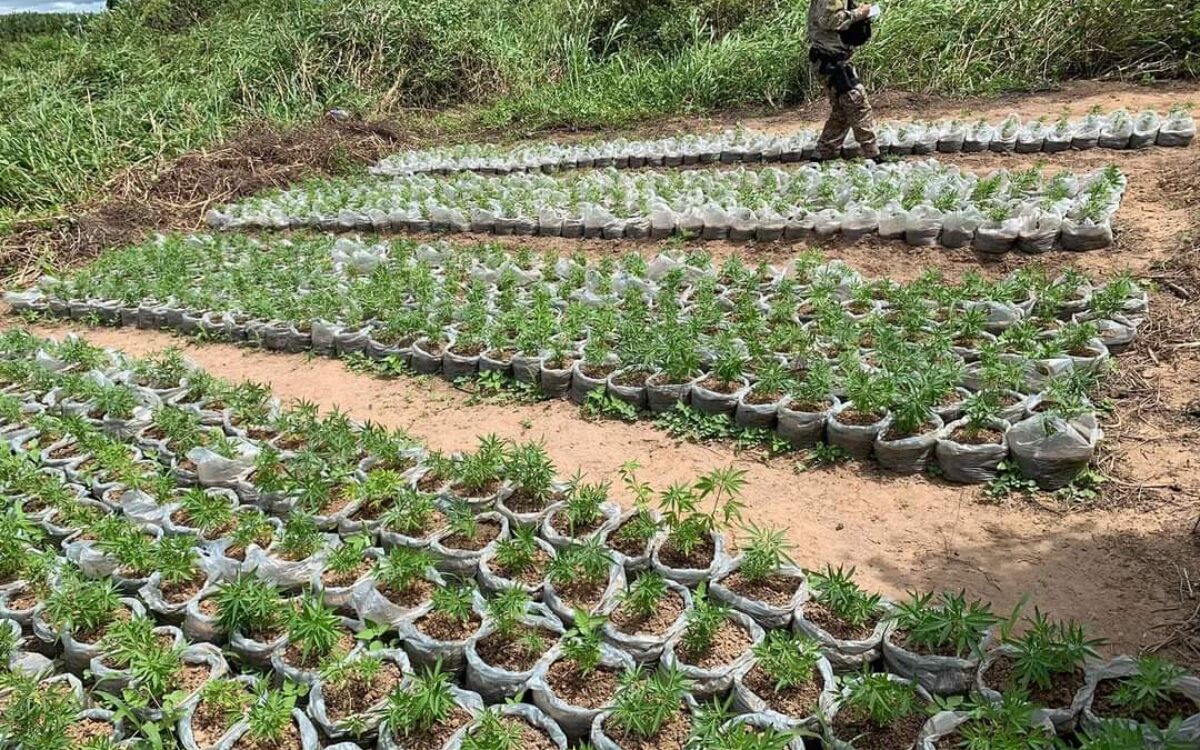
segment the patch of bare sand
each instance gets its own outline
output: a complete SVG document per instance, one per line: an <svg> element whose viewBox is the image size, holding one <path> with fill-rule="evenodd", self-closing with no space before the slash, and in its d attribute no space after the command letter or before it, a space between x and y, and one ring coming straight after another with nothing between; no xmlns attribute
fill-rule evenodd
<svg viewBox="0 0 1200 750"><path fill-rule="evenodd" d="M863 464L797 475L788 459L766 461L735 455L729 447L679 443L649 425L582 421L575 407L565 402L515 406L467 405L468 396L439 380L404 378L386 381L350 372L340 362L243 350L227 345L188 346L187 356L218 376L267 382L281 399L307 399L327 409L338 407L356 418L404 428L436 449L471 449L479 435L490 432L516 440L544 440L561 474L581 470L594 478L614 478L621 463L636 457L645 467L640 474L659 489L674 481L687 481L716 466L733 465L747 471L747 520L786 527L801 566L855 565L864 584L896 597L909 588L964 589L1007 609L1027 590L1045 611L1089 623L1120 652L1152 644L1164 632L1158 626L1178 617L1178 569L1190 568L1195 578L1197 553L1188 533L1194 511L1183 493L1169 493L1152 507L1064 515L1017 504L1003 506L985 504L978 488L962 488L920 477L895 477ZM60 335L72 329L95 343L139 354L182 343L180 339L158 332L40 326L39 333ZM1196 482L1195 468L1188 469L1190 482Z"/></svg>

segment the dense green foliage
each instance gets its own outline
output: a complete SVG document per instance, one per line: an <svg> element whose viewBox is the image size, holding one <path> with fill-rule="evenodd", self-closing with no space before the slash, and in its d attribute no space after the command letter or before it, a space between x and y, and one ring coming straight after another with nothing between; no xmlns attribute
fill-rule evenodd
<svg viewBox="0 0 1200 750"><path fill-rule="evenodd" d="M126 0L79 32L38 35L0 48L0 201L0 223L7 214L43 211L80 197L122 167L174 155L227 135L242 123L263 119L286 126L337 106L368 114L396 114L406 109L472 105L454 124L532 128L621 124L650 116L752 104L776 104L802 99L809 90L803 0L523 0L348 0L331 4L304 0ZM1174 5L1132 0L995 0L913 0L889 6L872 43L860 57L872 84L955 94L1028 87L1070 76L1193 76L1200 68L1200 6L1193 1Z"/></svg>
<svg viewBox="0 0 1200 750"><path fill-rule="evenodd" d="M39 35L62 34L81 34L94 16L89 14L23 12L0 15L0 41L8 43L27 39Z"/></svg>

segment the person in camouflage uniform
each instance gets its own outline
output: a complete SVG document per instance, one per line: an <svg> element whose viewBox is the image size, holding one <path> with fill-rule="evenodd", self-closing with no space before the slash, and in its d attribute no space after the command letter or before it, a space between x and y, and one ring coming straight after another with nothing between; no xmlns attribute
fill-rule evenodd
<svg viewBox="0 0 1200 750"><path fill-rule="evenodd" d="M866 5L850 9L846 0L810 0L808 20L808 33L811 47L810 58L813 62L816 74L825 87L831 106L831 114L820 136L815 155L817 159L830 159L838 156L848 132L852 129L865 158L878 158L879 154L871 105L865 91L849 61L855 49L844 41L840 33L854 24L866 20L871 8Z"/></svg>

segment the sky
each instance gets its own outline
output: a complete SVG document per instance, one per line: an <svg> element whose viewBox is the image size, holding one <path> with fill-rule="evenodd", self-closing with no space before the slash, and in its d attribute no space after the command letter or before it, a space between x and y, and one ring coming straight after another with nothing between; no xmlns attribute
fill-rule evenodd
<svg viewBox="0 0 1200 750"><path fill-rule="evenodd" d="M105 5L104 0L0 0L0 15L13 13L34 11L39 12L98 12L104 9Z"/></svg>

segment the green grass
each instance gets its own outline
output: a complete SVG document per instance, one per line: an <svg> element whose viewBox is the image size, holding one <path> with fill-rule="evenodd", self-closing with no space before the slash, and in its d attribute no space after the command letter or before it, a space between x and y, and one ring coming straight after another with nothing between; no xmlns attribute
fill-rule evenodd
<svg viewBox="0 0 1200 750"><path fill-rule="evenodd" d="M39 21L1 23L0 75L0 235L7 219L44 215L93 193L122 168L157 162L226 137L247 122L264 120L284 127L308 120L331 107L398 118L428 132L496 127L515 135L549 127L610 127L666 114L691 114L740 105L776 105L803 100L809 93L803 0L344 0L336 3L307 0L127 0L82 28L33 28ZM1137 0L993 0L894 0L860 61L872 85L957 95L1036 87L1068 77L1126 76L1131 78L1193 76L1200 68L1200 4L1174 6ZM453 116L429 117L452 107Z"/></svg>

